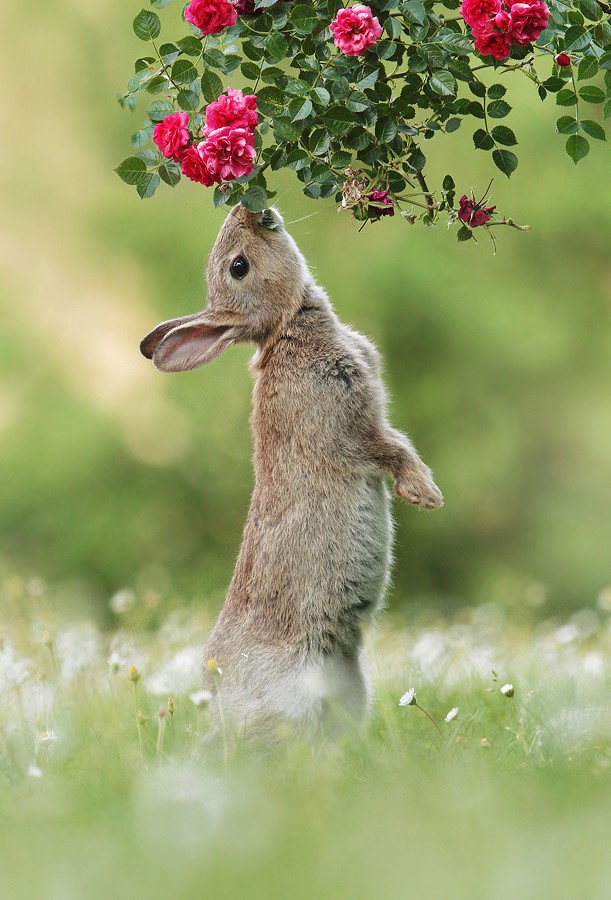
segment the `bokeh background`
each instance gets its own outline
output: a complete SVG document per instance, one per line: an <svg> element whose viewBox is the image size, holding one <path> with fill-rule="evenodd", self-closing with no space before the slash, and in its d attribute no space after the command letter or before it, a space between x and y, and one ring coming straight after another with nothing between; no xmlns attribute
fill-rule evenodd
<svg viewBox="0 0 611 900"><path fill-rule="evenodd" d="M144 114L122 112L115 101L143 47L130 30L138 6L115 0L94 4L55 0L41 6L6 4L2 12L3 51L0 62L5 93L0 233L0 564L3 576L50 584L67 615L77 609L112 625L109 598L125 588L136 592L151 624L172 604L205 604L212 612L219 606L232 572L251 491L248 348L236 348L202 371L172 376L159 374L138 352L139 340L160 320L204 308L204 262L225 213L212 208L209 191L187 182L143 202L113 174ZM444 612L489 601L508 607L513 615L552 615L607 602L611 574L611 219L608 145L593 141L589 158L575 168L553 128L558 112L552 98L542 104L527 79L507 79L521 166L510 182L493 167L488 155L472 149L470 127L428 146L430 184L438 184L446 171L454 174L458 192L482 193L493 176L492 198L502 212L534 227L529 235L500 228L497 255L486 238L458 245L454 233L386 219L358 233L346 213L338 215L330 202L305 199L292 172L277 176L278 204L320 282L329 290L339 316L373 338L384 355L393 424L411 435L445 493L446 508L432 515L397 505L396 567L390 605L401 617L428 606Z"/></svg>

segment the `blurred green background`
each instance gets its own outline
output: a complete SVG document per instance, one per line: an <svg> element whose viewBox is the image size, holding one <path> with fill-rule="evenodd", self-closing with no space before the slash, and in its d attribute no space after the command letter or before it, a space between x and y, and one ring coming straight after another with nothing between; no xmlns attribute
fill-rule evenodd
<svg viewBox="0 0 611 900"><path fill-rule="evenodd" d="M115 101L144 47L130 31L137 5L110 0L105 5L56 0L42 5L4 5L2 82L9 85L0 176L3 214L0 225L0 555L3 571L44 578L58 587L57 596L106 618L110 594L131 587L144 596L153 618L160 603L204 603L216 610L231 575L251 491L248 348L236 348L206 369L174 376L161 375L138 352L139 340L160 320L204 308L206 295L202 271L225 212L213 210L207 189L187 182L143 202L113 174L144 114L122 112ZM458 192L482 193L493 176L492 199L502 212L534 227L530 235L500 229L497 256L487 238L458 245L454 233L386 219L358 233L347 214L338 215L330 202L307 200L292 172L277 176L278 204L320 282L328 289L340 317L373 338L384 354L393 425L409 433L443 489L447 506L430 516L398 505L395 576L390 602L398 612L429 604L446 609L487 600L547 615L593 603L611 581L611 220L608 146L594 140L590 157L575 168L553 130L558 111L552 98L541 104L532 85L517 75L507 80L521 166L510 182L494 169L488 155L471 149L471 127L429 145L429 183L436 186L447 171L454 175Z"/></svg>

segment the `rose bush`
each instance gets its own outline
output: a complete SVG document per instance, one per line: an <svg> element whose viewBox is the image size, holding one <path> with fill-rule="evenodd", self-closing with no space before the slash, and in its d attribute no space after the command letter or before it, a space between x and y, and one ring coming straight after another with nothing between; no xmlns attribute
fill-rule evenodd
<svg viewBox="0 0 611 900"><path fill-rule="evenodd" d="M574 163L588 155L591 138L605 141L605 130L588 110L602 107L604 119L611 115L611 7L602 0L462 0L378 0L350 5L334 0L313 0L309 3L278 0L191 0L183 10L173 3L174 28L184 33L171 42L160 42L160 11L173 0L151 0L152 9L142 9L133 22L134 32L151 50L137 60L126 90L118 98L122 106L134 110L138 96L149 96L145 120L132 138L134 153L119 165L116 172L144 198L151 197L162 181L174 187L183 176L210 189L214 205L241 203L253 211L264 210L274 195L269 175L285 167L293 170L310 199L329 198L360 222L378 221L398 213L405 221L432 224L444 216L457 225L459 240L469 239L478 226L493 236L494 225L518 225L463 193L457 204L455 177L447 174L439 186L428 183L426 143L443 139L472 122L474 151L490 153L492 162L507 178L518 168L515 132L503 121L511 112L507 91L509 74L528 78L543 101L551 96L564 111L555 124Z"/></svg>

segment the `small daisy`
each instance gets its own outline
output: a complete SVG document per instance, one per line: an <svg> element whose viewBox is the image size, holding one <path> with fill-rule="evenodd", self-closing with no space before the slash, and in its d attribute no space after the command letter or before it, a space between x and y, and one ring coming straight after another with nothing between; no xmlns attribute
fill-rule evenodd
<svg viewBox="0 0 611 900"><path fill-rule="evenodd" d="M500 692L507 697L514 697L514 687L512 683L507 683L500 688Z"/></svg>
<svg viewBox="0 0 611 900"><path fill-rule="evenodd" d="M415 688L411 688L400 698L399 703L400 706L409 706L416 705L416 693Z"/></svg>

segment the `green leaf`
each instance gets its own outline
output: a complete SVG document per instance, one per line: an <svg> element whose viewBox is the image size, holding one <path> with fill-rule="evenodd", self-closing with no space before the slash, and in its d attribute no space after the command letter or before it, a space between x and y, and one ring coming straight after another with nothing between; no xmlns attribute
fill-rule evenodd
<svg viewBox="0 0 611 900"><path fill-rule="evenodd" d="M339 150L332 154L329 160L329 165L335 169L341 170L346 168L352 160L352 153L344 150Z"/></svg>
<svg viewBox="0 0 611 900"><path fill-rule="evenodd" d="M198 78L198 71L196 66L188 59L178 59L174 64L171 71L172 79L176 84L189 84Z"/></svg>
<svg viewBox="0 0 611 900"><path fill-rule="evenodd" d="M300 4L293 8L290 15L290 20L296 32L303 34L310 34L319 20L316 12L310 5Z"/></svg>
<svg viewBox="0 0 611 900"><path fill-rule="evenodd" d="M223 85L219 76L214 72L210 70L206 70L201 77L201 89L204 99L208 102L215 102L217 99L223 91Z"/></svg>
<svg viewBox="0 0 611 900"><path fill-rule="evenodd" d="M494 139L483 129L479 129L474 132L473 137L475 148L485 150L491 150L494 146Z"/></svg>
<svg viewBox="0 0 611 900"><path fill-rule="evenodd" d="M595 21L599 21L602 11L602 7L594 0L575 0L575 5L586 18Z"/></svg>
<svg viewBox="0 0 611 900"><path fill-rule="evenodd" d="M565 51L568 52L582 50L589 46L591 39L590 35L582 25L573 25L565 32Z"/></svg>
<svg viewBox="0 0 611 900"><path fill-rule="evenodd" d="M176 60L180 53L180 48L171 43L164 43L159 49L160 55L162 60L166 66L172 65Z"/></svg>
<svg viewBox="0 0 611 900"><path fill-rule="evenodd" d="M276 87L271 86L267 86L258 91L257 96L257 104L259 111L265 115L272 116L280 115L286 111L286 101L284 93Z"/></svg>
<svg viewBox="0 0 611 900"><path fill-rule="evenodd" d="M327 106L330 101L330 95L327 89L323 87L319 86L314 88L312 92L313 97L317 103L323 106Z"/></svg>
<svg viewBox="0 0 611 900"><path fill-rule="evenodd" d="M562 89L557 93L556 97L556 101L557 105L562 106L572 106L576 105L577 101L577 97L574 91L567 89Z"/></svg>
<svg viewBox="0 0 611 900"><path fill-rule="evenodd" d="M507 89L504 85L496 83L490 86L487 91L487 94L490 100L497 100L502 98L505 94Z"/></svg>
<svg viewBox="0 0 611 900"><path fill-rule="evenodd" d="M401 5L401 11L408 21L421 25L425 22L426 16L426 10L423 4L420 0L409 0Z"/></svg>
<svg viewBox="0 0 611 900"><path fill-rule="evenodd" d="M332 132L339 133L348 129L355 122L354 115L346 108L339 105L334 105L327 109L324 114L324 122Z"/></svg>
<svg viewBox="0 0 611 900"><path fill-rule="evenodd" d="M591 56L585 56L579 64L577 76L578 80L586 80L595 76L598 71L598 62L596 58Z"/></svg>
<svg viewBox="0 0 611 900"><path fill-rule="evenodd" d="M452 133L459 129L461 125L461 119L456 117L449 118L445 124L445 129L447 133Z"/></svg>
<svg viewBox="0 0 611 900"><path fill-rule="evenodd" d="M262 212L269 204L266 189L260 185L255 184L251 184L241 198L241 205L251 212Z"/></svg>
<svg viewBox="0 0 611 900"><path fill-rule="evenodd" d="M490 102L487 109L489 118L502 118L508 115L511 110L511 106L505 101L500 99Z"/></svg>
<svg viewBox="0 0 611 900"><path fill-rule="evenodd" d="M145 174L136 184L137 191L141 199L147 199L153 196L160 183L160 178L158 174L151 172Z"/></svg>
<svg viewBox="0 0 611 900"><path fill-rule="evenodd" d="M559 134L572 134L579 131L579 123L576 118L569 116L561 116L556 123L556 129Z"/></svg>
<svg viewBox="0 0 611 900"><path fill-rule="evenodd" d="M311 137L311 141L310 145L312 153L317 156L325 154L329 149L331 137L328 131L322 129L313 133Z"/></svg>
<svg viewBox="0 0 611 900"><path fill-rule="evenodd" d="M580 88L578 92L580 97L586 102L594 104L603 103L605 100L605 94L602 89L594 85L585 85Z"/></svg>
<svg viewBox="0 0 611 900"><path fill-rule="evenodd" d="M495 126L491 132L492 138L498 143L507 146L512 146L517 144L517 140L513 131L513 130L505 126Z"/></svg>
<svg viewBox="0 0 611 900"><path fill-rule="evenodd" d="M586 138L578 134L573 134L567 139L566 146L566 151L575 164L581 159L588 155L589 151L589 143Z"/></svg>
<svg viewBox="0 0 611 900"><path fill-rule="evenodd" d="M604 128L598 123L592 120L581 120L581 126L582 130L595 139L606 141L606 134Z"/></svg>
<svg viewBox="0 0 611 900"><path fill-rule="evenodd" d="M199 102L199 93L195 91L182 89L177 93L177 102L181 110L189 112L194 111L197 109Z"/></svg>
<svg viewBox="0 0 611 900"><path fill-rule="evenodd" d="M463 224L457 232L457 238L459 242L463 242L471 239L473 236L472 232L470 228Z"/></svg>
<svg viewBox="0 0 611 900"><path fill-rule="evenodd" d="M288 42L285 36L278 32L274 32L266 38L264 46L270 58L283 59L286 57L288 50Z"/></svg>
<svg viewBox="0 0 611 900"><path fill-rule="evenodd" d="M223 184L215 187L213 195L213 204L215 208L217 208L225 204L231 197L233 186L228 184Z"/></svg>
<svg viewBox="0 0 611 900"><path fill-rule="evenodd" d="M129 185L136 185L146 175L147 171L146 163L138 157L133 156L127 158L121 162L115 171L124 182Z"/></svg>
<svg viewBox="0 0 611 900"><path fill-rule="evenodd" d="M603 116L605 120L611 117L611 99L608 99L605 103L603 109Z"/></svg>
<svg viewBox="0 0 611 900"><path fill-rule="evenodd" d="M376 136L381 143L386 144L393 140L396 135L398 130L397 125L392 119L385 117L377 121L375 131Z"/></svg>
<svg viewBox="0 0 611 900"><path fill-rule="evenodd" d="M295 171L298 171L306 167L309 163L310 159L308 153L300 147L288 153L286 160L285 165Z"/></svg>
<svg viewBox="0 0 611 900"><path fill-rule="evenodd" d="M177 185L181 178L181 169L179 165L171 161L168 161L159 167L158 172L161 179L170 186L173 187Z"/></svg>
<svg viewBox="0 0 611 900"><path fill-rule="evenodd" d="M290 102L288 108L289 114L293 122L299 121L307 117L311 113L313 108L312 101L307 97L304 101L300 98L296 98Z"/></svg>
<svg viewBox="0 0 611 900"><path fill-rule="evenodd" d="M447 70L442 69L430 77L429 84L433 91L442 96L455 96L457 91L457 84L455 79L451 73Z"/></svg>
<svg viewBox="0 0 611 900"><path fill-rule="evenodd" d="M509 177L516 169L518 165L518 160L515 154L509 150L499 149L495 149L492 154L493 161L500 170Z"/></svg>
<svg viewBox="0 0 611 900"><path fill-rule="evenodd" d="M241 66L241 71L245 78L252 81L256 81L259 75L259 67L255 63L246 61Z"/></svg>
<svg viewBox="0 0 611 900"><path fill-rule="evenodd" d="M142 9L135 18L133 22L133 29L137 37L145 41L155 39L159 36L161 29L161 25L160 20L156 13L149 10Z"/></svg>
<svg viewBox="0 0 611 900"><path fill-rule="evenodd" d="M363 91L372 87L377 82L379 75L379 71L376 69L360 80L356 82L354 86L356 90Z"/></svg>
<svg viewBox="0 0 611 900"><path fill-rule="evenodd" d="M176 41L176 46L184 53L190 56L199 56L202 48L202 40L197 38L193 35L187 35L187 36Z"/></svg>
<svg viewBox="0 0 611 900"><path fill-rule="evenodd" d="M162 9L166 7L173 0L150 0L150 5L158 9Z"/></svg>

